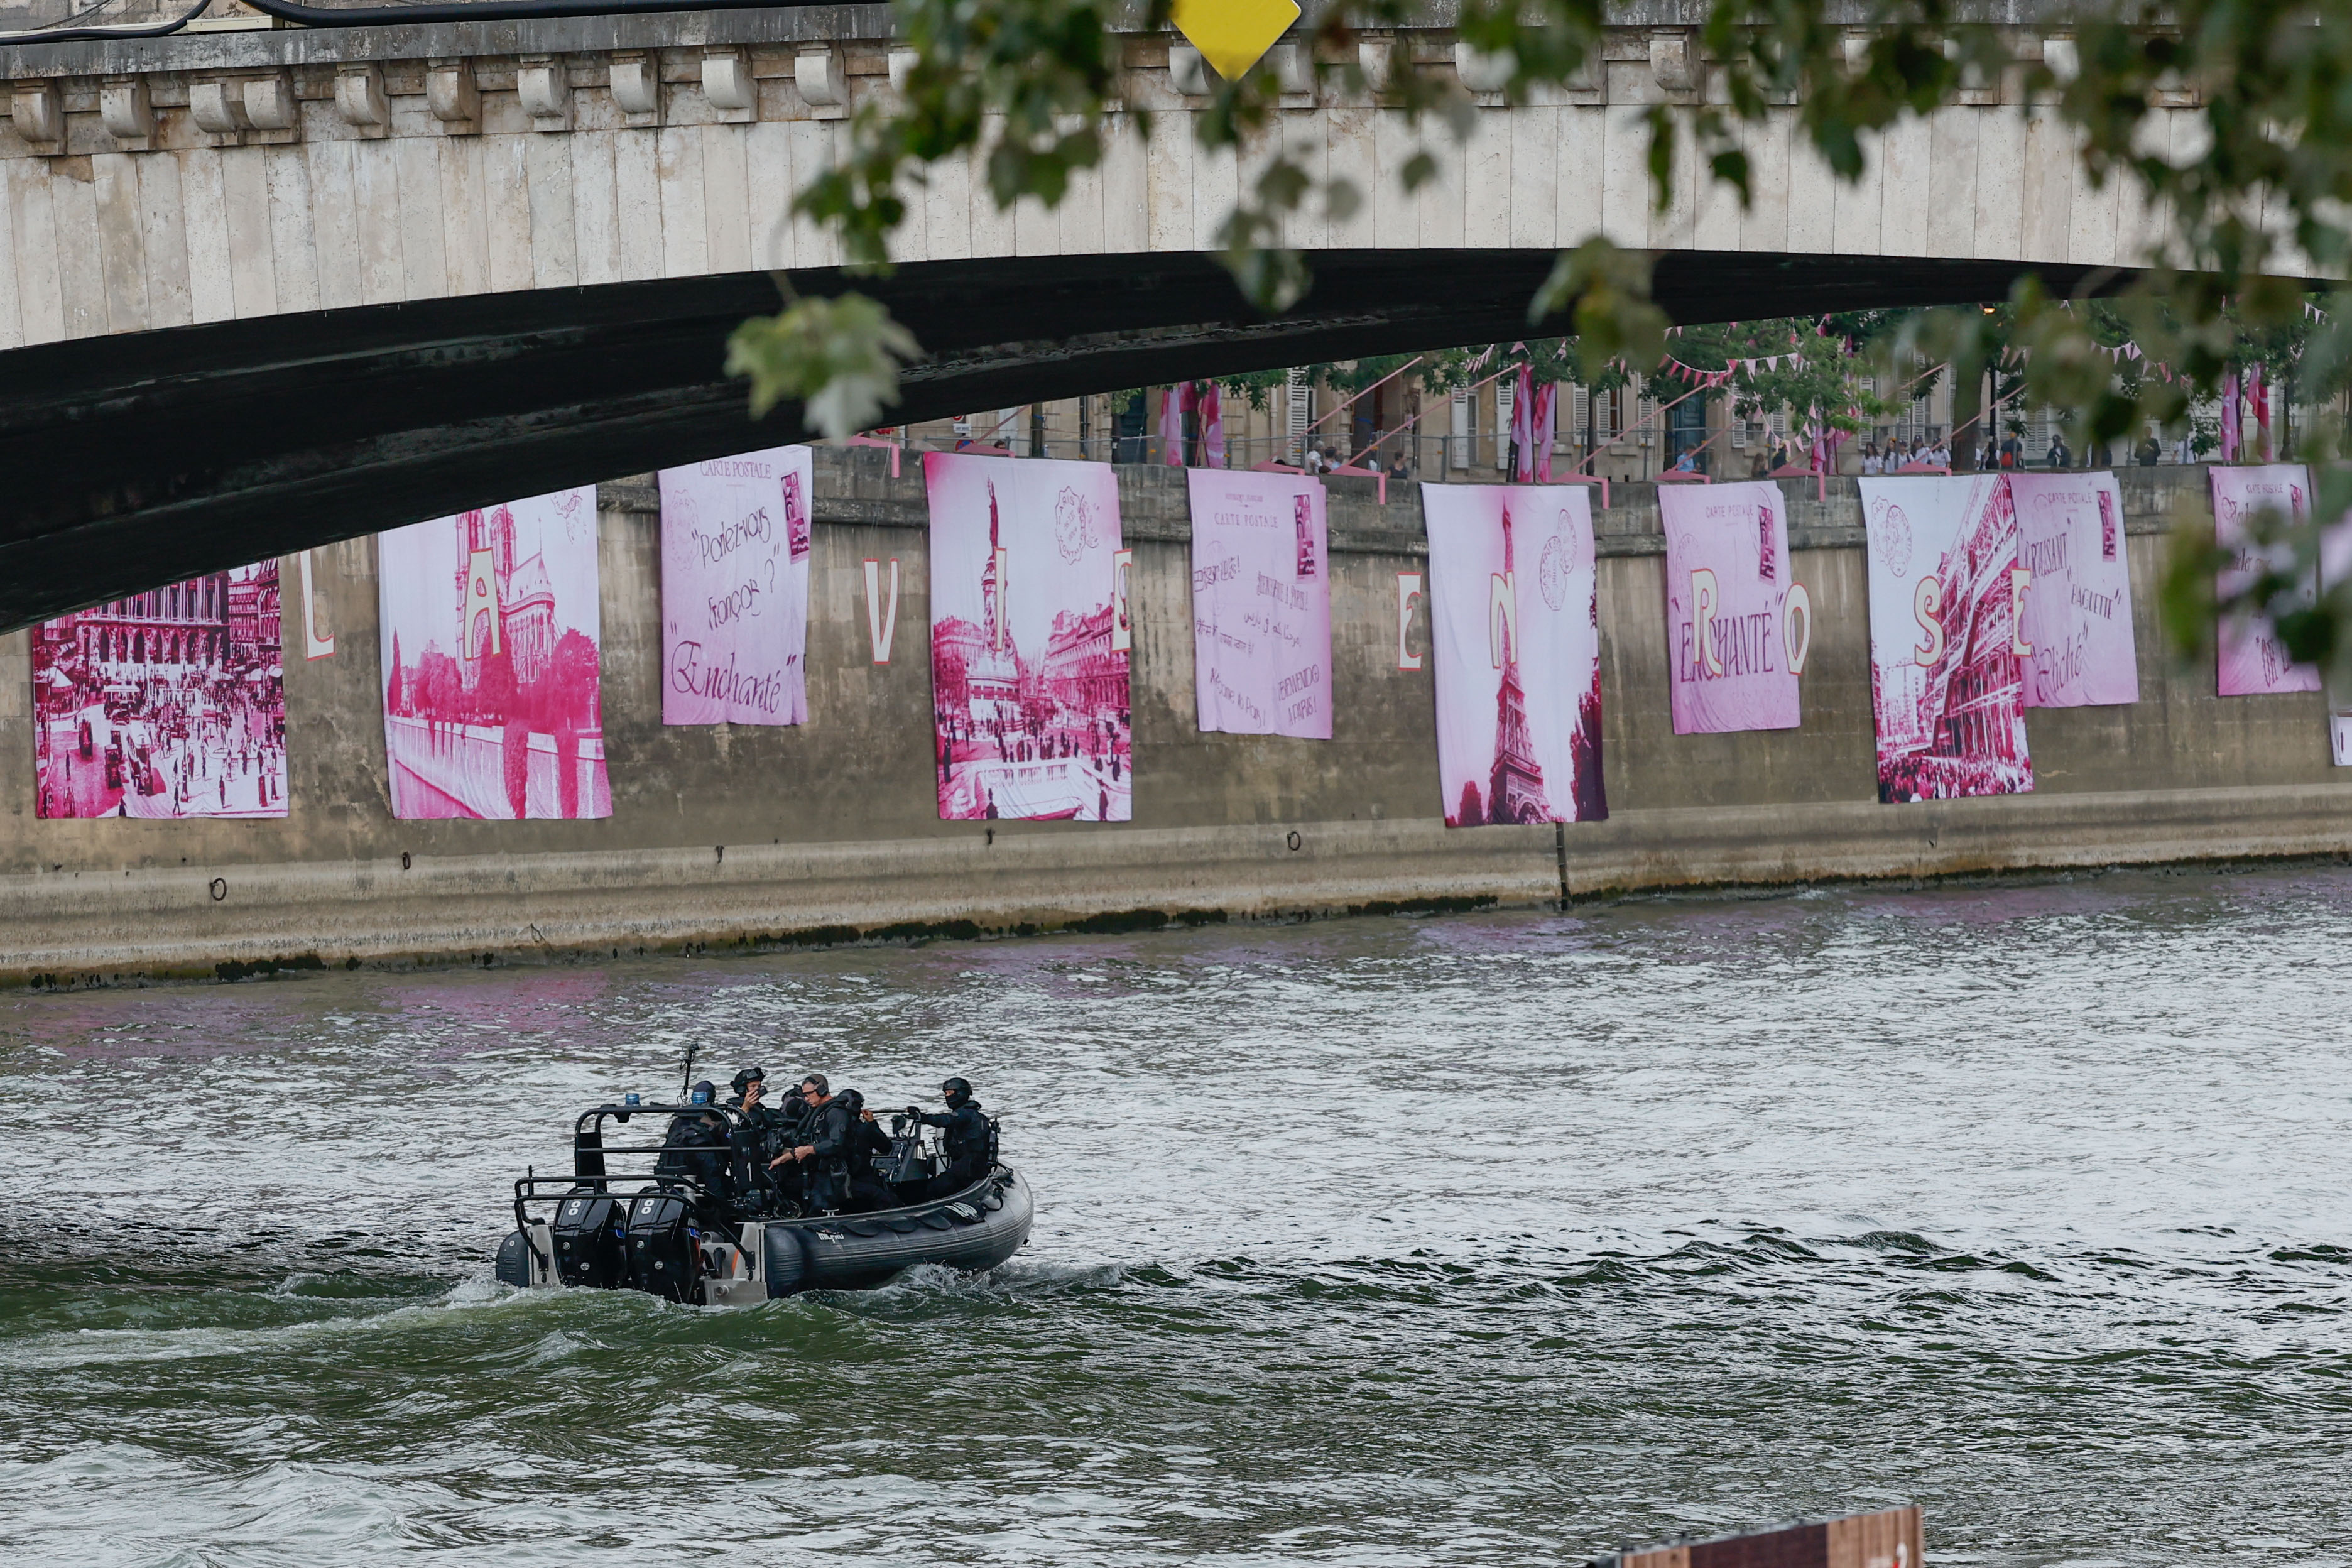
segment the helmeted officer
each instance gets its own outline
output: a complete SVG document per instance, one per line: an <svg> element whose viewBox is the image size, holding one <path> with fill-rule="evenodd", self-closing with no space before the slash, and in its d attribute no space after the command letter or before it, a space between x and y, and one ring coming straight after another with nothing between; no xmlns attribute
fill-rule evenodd
<svg viewBox="0 0 2352 1568"><path fill-rule="evenodd" d="M933 1199L964 1190L986 1175L991 1166L992 1130L967 1080L958 1076L945 1079L942 1088L948 1110L945 1114L923 1112L919 1107L908 1107L908 1114L925 1124L944 1129L944 1151L948 1163L947 1169L929 1184L924 1196Z"/></svg>
<svg viewBox="0 0 2352 1568"><path fill-rule="evenodd" d="M691 1086L689 1105L712 1109L682 1112L673 1118L655 1168L656 1176L684 1177L696 1181L706 1194L723 1202L726 1195L727 1142L724 1118L716 1111L716 1087L707 1079Z"/></svg>

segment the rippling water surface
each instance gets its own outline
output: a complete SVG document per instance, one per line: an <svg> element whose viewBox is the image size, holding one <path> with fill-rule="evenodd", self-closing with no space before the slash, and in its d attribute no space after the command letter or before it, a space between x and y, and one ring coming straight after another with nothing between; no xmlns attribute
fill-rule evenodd
<svg viewBox="0 0 2352 1568"><path fill-rule="evenodd" d="M1935 1561L2001 1564L2352 1562L2351 871L2308 868L2231 877L2129 875L2038 886L1627 903L1570 911L543 970L338 975L264 984L0 998L10 1199L0 1213L0 1553L16 1562L205 1564L638 1562L741 1552L743 1562L1448 1564L1562 1563L1636 1541L1917 1500ZM488 1280L507 1185L523 1164L561 1165L569 1116L599 1096L668 1088L689 1039L714 1068L822 1068L887 1106L967 1072L1042 1196L1032 1246L995 1275L708 1311L619 1293L513 1294Z"/></svg>

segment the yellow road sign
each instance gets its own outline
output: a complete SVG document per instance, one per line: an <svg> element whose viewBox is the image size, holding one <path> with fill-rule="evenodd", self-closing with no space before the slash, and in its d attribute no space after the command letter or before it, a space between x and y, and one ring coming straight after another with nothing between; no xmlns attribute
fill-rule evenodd
<svg viewBox="0 0 2352 1568"><path fill-rule="evenodd" d="M1218 73L1228 80L1236 79L1255 65L1301 14L1296 0L1176 0L1172 14L1173 24Z"/></svg>

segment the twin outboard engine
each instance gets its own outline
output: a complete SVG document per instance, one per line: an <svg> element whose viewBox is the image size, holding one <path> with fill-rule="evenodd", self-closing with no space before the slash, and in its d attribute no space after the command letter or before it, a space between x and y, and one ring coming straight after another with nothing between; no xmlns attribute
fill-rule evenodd
<svg viewBox="0 0 2352 1568"><path fill-rule="evenodd" d="M626 1225L627 1284L680 1303L698 1300L701 1269L697 1236L690 1223L692 1208L687 1196L653 1191L637 1195L629 1208Z"/></svg>
<svg viewBox="0 0 2352 1568"><path fill-rule="evenodd" d="M629 1260L624 1246L623 1227L627 1206L625 1200L589 1189L576 1189L559 1203L551 1224L555 1272L563 1286L616 1289L630 1283Z"/></svg>

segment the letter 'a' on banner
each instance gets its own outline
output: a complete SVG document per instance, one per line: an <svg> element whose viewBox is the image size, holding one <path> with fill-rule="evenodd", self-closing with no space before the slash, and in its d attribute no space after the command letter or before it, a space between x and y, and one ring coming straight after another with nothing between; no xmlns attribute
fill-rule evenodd
<svg viewBox="0 0 2352 1568"><path fill-rule="evenodd" d="M1118 637L1123 546L1116 474L1108 464L933 452L923 458L929 507L935 775L942 820L1037 819L1128 821L1133 817L1129 650Z"/></svg>
<svg viewBox="0 0 2352 1568"><path fill-rule="evenodd" d="M2021 617L2027 708L2131 704L2138 700L2135 637L2120 488L2114 473L2009 474L2008 480L2020 531Z"/></svg>
<svg viewBox="0 0 2352 1568"><path fill-rule="evenodd" d="M1330 679L1330 584L1324 486L1312 476L1192 468L1189 473L1197 713L1200 731L1328 740L1333 733Z"/></svg>
<svg viewBox="0 0 2352 1568"><path fill-rule="evenodd" d="M660 471L663 651L663 721L667 726L724 723L791 725L807 721L804 658L812 549L813 447L796 444Z"/></svg>
<svg viewBox="0 0 2352 1568"><path fill-rule="evenodd" d="M1800 724L1799 680L1789 652L1795 643L1788 622L1793 577L1787 534L1787 502L1779 487L1766 480L1703 486L1659 486L1666 542L1666 589L1671 710L1675 734L1791 729Z"/></svg>
<svg viewBox="0 0 2352 1568"><path fill-rule="evenodd" d="M1442 801L1448 826L1601 820L1608 816L1601 773L1601 699L1594 544L1587 489L1580 486L1424 485L1422 491L1430 549L1430 603Z"/></svg>
<svg viewBox="0 0 2352 1568"><path fill-rule="evenodd" d="M2023 715L2024 641L2019 613L2028 588L2018 563L2019 531L2007 480L2000 475L1861 479L1869 576L1869 611L1880 800L1889 803L2031 792L2034 782Z"/></svg>
<svg viewBox="0 0 2352 1568"><path fill-rule="evenodd" d="M280 563L273 559L159 587L41 623L30 637L35 728L36 815L39 819L93 818L285 817L288 814Z"/></svg>
<svg viewBox="0 0 2352 1568"><path fill-rule="evenodd" d="M2300 525L2308 520L2312 491L2309 475L2304 464L2241 467L2213 467L2210 472L2217 547L2231 558L2217 575L2216 595L2234 593L2258 573L2262 564L2251 531L2256 515L2266 510ZM2291 661L2269 616L2227 618L2218 630L2217 692L2221 697L2321 690L2322 678L2317 667Z"/></svg>
<svg viewBox="0 0 2352 1568"><path fill-rule="evenodd" d="M392 811L396 819L605 817L613 814L602 727L597 506L593 486L566 489L390 531L377 537L385 731Z"/></svg>

